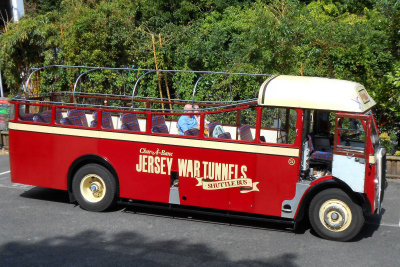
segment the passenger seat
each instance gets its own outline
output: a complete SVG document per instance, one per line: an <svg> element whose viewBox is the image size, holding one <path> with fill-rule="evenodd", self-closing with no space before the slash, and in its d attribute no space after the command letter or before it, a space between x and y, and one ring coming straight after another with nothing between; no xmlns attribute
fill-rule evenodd
<svg viewBox="0 0 400 267"><path fill-rule="evenodd" d="M140 132L140 128L138 120L136 114L132 113L126 113L121 115L121 123L122 121L121 129L123 130L136 131Z"/></svg>

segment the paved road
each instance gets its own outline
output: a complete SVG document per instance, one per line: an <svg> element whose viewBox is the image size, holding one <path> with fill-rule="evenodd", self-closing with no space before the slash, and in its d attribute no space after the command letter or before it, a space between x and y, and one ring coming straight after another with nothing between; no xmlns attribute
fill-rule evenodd
<svg viewBox="0 0 400 267"><path fill-rule="evenodd" d="M0 156L0 266L103 266L108 265L127 266L208 266L330 266L400 266L400 181L390 181L385 200L383 216L369 218L368 223L362 233L355 241L344 243L327 241L317 237L308 229L296 233L270 224L221 219L212 217L205 218L196 215L139 208L121 207L117 210L105 213L94 213L85 211L70 203L65 192L10 183L8 156Z"/></svg>

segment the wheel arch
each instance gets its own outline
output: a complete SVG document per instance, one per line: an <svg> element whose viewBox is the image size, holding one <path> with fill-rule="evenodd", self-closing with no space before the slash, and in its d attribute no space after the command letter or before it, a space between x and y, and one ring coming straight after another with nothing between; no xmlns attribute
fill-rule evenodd
<svg viewBox="0 0 400 267"><path fill-rule="evenodd" d="M117 193L119 197L119 180L118 175L115 169L109 161L108 161L104 158L100 156L92 154L88 154L79 157L70 165L67 176L67 185L70 202L74 202L76 200L75 199L72 192L72 181L75 174L82 166L89 164L98 164L104 167L110 171L112 173L116 180L117 188Z"/></svg>
<svg viewBox="0 0 400 267"><path fill-rule="evenodd" d="M312 199L319 193L323 191L328 189L335 188L343 190L353 201L362 207L364 213L368 212L369 207L368 201L364 195L360 193L354 192L347 184L342 181L338 179L333 177L333 179L326 180L318 183L312 186L306 192L301 202L294 220L298 222L307 217L308 212L307 212Z"/></svg>

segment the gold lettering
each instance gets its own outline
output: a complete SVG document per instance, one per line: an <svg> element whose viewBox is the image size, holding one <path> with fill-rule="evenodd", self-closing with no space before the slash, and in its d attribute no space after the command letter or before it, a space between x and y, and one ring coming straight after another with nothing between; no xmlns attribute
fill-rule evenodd
<svg viewBox="0 0 400 267"><path fill-rule="evenodd" d="M193 162L192 160L188 160L187 166L187 170L186 172L188 177L189 177L189 173L190 173L190 177L194 178L193 177Z"/></svg>
<svg viewBox="0 0 400 267"><path fill-rule="evenodd" d="M233 168L234 168L234 164L229 164L229 180L233 178L232 177L234 173Z"/></svg>
<svg viewBox="0 0 400 267"><path fill-rule="evenodd" d="M142 158L142 172L147 172L146 168L146 164L147 164L146 160L148 156L147 155L143 155Z"/></svg>
<svg viewBox="0 0 400 267"><path fill-rule="evenodd" d="M160 173L162 174L166 174L165 170L164 172L165 162L164 164L165 158L163 157L161 157L161 169L160 167L161 171Z"/></svg>
<svg viewBox="0 0 400 267"><path fill-rule="evenodd" d="M142 166L142 155L139 155L139 162L140 163L136 164L136 170L137 172L141 172Z"/></svg>
<svg viewBox="0 0 400 267"><path fill-rule="evenodd" d="M154 161L155 165L154 172L157 174L161 173L160 172L160 167L159 162L160 164L160 159L159 157L155 157Z"/></svg>
<svg viewBox="0 0 400 267"><path fill-rule="evenodd" d="M238 179L238 165L237 164L233 165L235 166L235 179Z"/></svg>
<svg viewBox="0 0 400 267"><path fill-rule="evenodd" d="M208 165L208 177L210 180L214 180L214 163L212 162L211 161Z"/></svg>
<svg viewBox="0 0 400 267"><path fill-rule="evenodd" d="M187 168L187 160L185 159L178 159L179 175L180 176L187 177L187 172L186 174Z"/></svg>
<svg viewBox="0 0 400 267"><path fill-rule="evenodd" d="M221 167L222 163L215 163L214 172L214 176L215 180L221 180Z"/></svg>
<svg viewBox="0 0 400 267"><path fill-rule="evenodd" d="M201 177L200 170L200 161L195 160L194 163L194 175L195 179L197 177Z"/></svg>
<svg viewBox="0 0 400 267"><path fill-rule="evenodd" d="M229 165L227 164L222 164L222 180L228 180L229 172Z"/></svg>
<svg viewBox="0 0 400 267"><path fill-rule="evenodd" d="M172 163L173 159L171 158L167 158L166 161L167 159L168 174L169 176L171 173Z"/></svg>
<svg viewBox="0 0 400 267"><path fill-rule="evenodd" d="M203 176L204 178L208 178L207 168L208 162L206 161L201 162L203 163L204 168L204 172Z"/></svg>
<svg viewBox="0 0 400 267"><path fill-rule="evenodd" d="M154 162L154 158L152 156L148 156L148 172L150 173L154 173L154 168L153 164Z"/></svg>
<svg viewBox="0 0 400 267"><path fill-rule="evenodd" d="M242 165L241 167L241 171L242 175L241 178L247 178L246 171L247 173L247 166L246 165Z"/></svg>

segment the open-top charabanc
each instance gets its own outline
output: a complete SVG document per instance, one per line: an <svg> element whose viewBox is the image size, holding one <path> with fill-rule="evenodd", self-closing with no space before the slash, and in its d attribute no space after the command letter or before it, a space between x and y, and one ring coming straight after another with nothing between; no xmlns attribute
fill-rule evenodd
<svg viewBox="0 0 400 267"><path fill-rule="evenodd" d="M93 211L103 211L115 204L117 200L157 202L177 206L204 208L241 215L254 215L294 223L308 216L314 230L322 237L334 240L350 240L361 231L365 215L380 213L385 181L385 150L379 144L378 130L371 109L375 103L362 85L354 82L324 78L277 75L273 76L237 73L174 71L157 70L161 73L194 73L198 78L194 84L193 98L189 100L143 97L134 94L141 77L157 71L128 69L144 73L135 82L131 95L121 95L77 92L76 86L66 91L31 94L29 79L26 84L25 93L12 99L13 116L9 124L11 177L13 182L69 191L72 201L77 201L82 208ZM196 86L205 75L233 75L262 78L257 98L237 101L195 101ZM194 127L183 130L180 119L192 122ZM86 68L78 80L89 71L117 68ZM43 68L34 70L32 76Z"/></svg>

